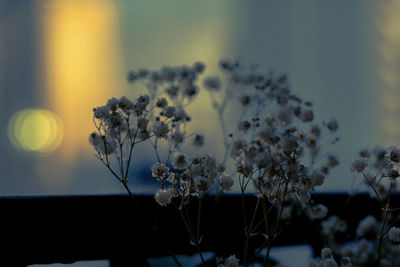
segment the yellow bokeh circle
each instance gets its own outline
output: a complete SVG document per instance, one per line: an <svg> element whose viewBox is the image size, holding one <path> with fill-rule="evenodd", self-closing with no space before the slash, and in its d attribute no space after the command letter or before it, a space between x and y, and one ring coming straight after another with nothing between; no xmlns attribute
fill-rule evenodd
<svg viewBox="0 0 400 267"><path fill-rule="evenodd" d="M61 119L53 112L43 109L32 108L30 109L26 109L18 112L11 117L8 128L9 137L11 141L17 148L25 151L36 152L46 154L53 152L61 143L63 136L63 125Z"/></svg>

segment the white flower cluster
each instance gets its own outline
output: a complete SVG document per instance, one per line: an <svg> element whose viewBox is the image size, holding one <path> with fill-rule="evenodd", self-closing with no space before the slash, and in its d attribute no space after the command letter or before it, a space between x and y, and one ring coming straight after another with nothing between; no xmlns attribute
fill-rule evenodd
<svg viewBox="0 0 400 267"><path fill-rule="evenodd" d="M395 147L391 147L388 149L378 147L372 150L373 151L364 150L360 152L360 159L354 160L350 169L354 172L363 174L364 182L370 189L371 196L381 201L387 198L390 194L394 193L398 185L397 177L398 179L400 176L400 150Z"/></svg>
<svg viewBox="0 0 400 267"><path fill-rule="evenodd" d="M205 69L205 64L198 62L191 67L187 66L176 67L164 66L161 70L151 71L147 70L131 71L128 75L129 82L133 83L145 80L151 95L155 95L159 92L165 92L168 96L171 99L177 103L183 99L184 99L188 102L192 101L194 97L198 94L200 88L195 84L199 74L203 73Z"/></svg>
<svg viewBox="0 0 400 267"><path fill-rule="evenodd" d="M369 215L360 221L356 229L356 241L347 241L343 243L336 243L334 237L336 232L344 233L348 227L344 227L346 223L336 217L330 217L325 221L321 222L322 232L326 236L331 235L331 247L335 249L331 251L332 255L346 259L356 266L376 266L378 259L378 251L379 247L381 250L379 262L379 266L400 266L400 248L396 242L400 242L400 229L396 227L390 228L388 232L388 238L382 238L382 244L379 246L379 230L382 229L382 224L377 221L373 216ZM343 265L346 266L353 266L351 265ZM340 224L344 225L339 227Z"/></svg>
<svg viewBox="0 0 400 267"><path fill-rule="evenodd" d="M178 171L170 170L165 164L157 162L152 167L152 176L158 179L163 188L168 184L170 188L174 188L173 193L174 191L173 197L169 197L158 196L157 194L167 194L167 190L160 189L156 194L156 200L160 205L168 205L174 196L180 196L182 200L186 200L192 196L200 196L204 193L208 193L214 190L230 191L234 182L231 176L228 175L223 172L224 168L217 166L215 158L209 155L197 156L187 159L183 153L177 152L174 157L172 165Z"/></svg>
<svg viewBox="0 0 400 267"><path fill-rule="evenodd" d="M323 248L321 251L321 257L316 259L313 259L310 263L309 267L339 267L337 266L344 267L351 267L353 266L349 257L342 257L340 261L340 265L338 265L333 256L332 250L329 248Z"/></svg>
<svg viewBox="0 0 400 267"><path fill-rule="evenodd" d="M398 242L396 243L400 242L400 228L396 227L392 227L389 231L388 233L389 237L389 239L393 241L394 242Z"/></svg>
<svg viewBox="0 0 400 267"><path fill-rule="evenodd" d="M318 167L313 164L320 150L319 142L321 137L321 127L316 124L311 124L314 119L311 103L304 101L291 93L286 76L282 76L275 79L271 76L251 75L244 78L236 73L236 69L231 70L233 78L238 84L255 84L255 90L246 90L246 95L241 95L239 99L244 109L243 114L247 114L251 118L238 122L238 132L230 147L230 154L236 163L238 173L247 179L251 179L259 192L264 195L272 202L276 202L289 195L295 196L303 203L307 203L310 198L310 192L313 188L322 184L330 169L334 167L339 163L336 157L330 155L327 161ZM337 128L337 122L333 120L325 127L334 132ZM310 128L306 130L310 124Z"/></svg>
<svg viewBox="0 0 400 267"><path fill-rule="evenodd" d="M114 98L109 99L106 105L97 107L93 109L94 115L94 121L97 131L90 134L89 139L90 144L94 147L98 154L99 158L108 157L116 153L120 155L124 153L120 148L125 144L130 147L140 140L146 140L150 135L148 131L148 120L146 119L147 111L147 107L150 101L149 95L141 96L134 102L125 97L121 97L120 99Z"/></svg>
<svg viewBox="0 0 400 267"><path fill-rule="evenodd" d="M235 255L231 255L225 259L221 258L217 258L217 267L239 267L239 259L237 259Z"/></svg>

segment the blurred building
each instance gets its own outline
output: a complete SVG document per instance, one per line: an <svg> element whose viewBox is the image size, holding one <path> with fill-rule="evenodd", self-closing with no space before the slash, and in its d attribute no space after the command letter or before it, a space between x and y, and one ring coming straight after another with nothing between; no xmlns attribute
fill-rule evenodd
<svg viewBox="0 0 400 267"><path fill-rule="evenodd" d="M203 61L208 65L207 74L216 73L219 58L238 59L245 64L259 64L268 70L288 74L293 90L314 103L317 122L337 118L340 124L340 142L331 147L331 139L325 140L329 149L337 152L342 164L327 184L326 190L347 190L352 186L349 164L361 148L382 143L387 146L387 140L396 141L398 136L397 109L397 49L399 28L396 18L396 0L378 4L373 1L340 1L325 3L315 0L303 2L258 0L250 2L225 0L187 1L134 1L86 0L76 1L44 0L22 1L2 0L0 4L0 120L2 127L0 131L0 143L3 150L0 163L0 195L36 194L79 194L124 192L96 160L86 139L92 128L92 108L104 104L109 97L125 95L135 97L143 91L131 88L126 81L126 73L132 69L144 68L157 69L164 65L174 66ZM194 130L208 129L215 138L209 142L208 147L219 147L218 127L209 127L211 120L216 119L210 108L207 94L200 94L198 104L189 111L199 122L193 125ZM52 113L24 113L17 130L11 127L15 140L10 139L9 126L14 114L29 108L40 108ZM34 137L46 135L47 144L38 143ZM34 142L26 148L26 142Z"/></svg>

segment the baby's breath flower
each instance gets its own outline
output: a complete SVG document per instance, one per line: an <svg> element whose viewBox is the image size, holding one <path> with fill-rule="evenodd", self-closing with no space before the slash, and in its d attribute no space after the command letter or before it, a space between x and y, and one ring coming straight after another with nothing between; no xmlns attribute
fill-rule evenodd
<svg viewBox="0 0 400 267"><path fill-rule="evenodd" d="M400 228L396 227L392 227L389 231L388 233L389 239L393 241L394 242L400 242Z"/></svg>
<svg viewBox="0 0 400 267"><path fill-rule="evenodd" d="M338 165L339 163L338 159L337 158L337 157L330 155L328 158L328 166L332 168Z"/></svg>
<svg viewBox="0 0 400 267"><path fill-rule="evenodd" d="M119 100L114 97L112 97L112 98L108 100L107 105L107 106L111 111L115 111L117 110L119 106L120 100Z"/></svg>
<svg viewBox="0 0 400 267"><path fill-rule="evenodd" d="M245 145L245 141L243 140L236 140L232 145L230 150L231 156L235 158L239 156L242 150L244 149Z"/></svg>
<svg viewBox="0 0 400 267"><path fill-rule="evenodd" d="M313 116L313 111L311 110L304 110L301 114L301 120L304 122L309 122L313 121L314 115Z"/></svg>
<svg viewBox="0 0 400 267"><path fill-rule="evenodd" d="M250 96L246 95L244 95L239 98L240 104L244 107L248 105L249 105L251 98L250 100Z"/></svg>
<svg viewBox="0 0 400 267"><path fill-rule="evenodd" d="M364 159L361 159L353 161L351 168L351 171L354 172L359 172L357 173L363 172L368 165L368 161Z"/></svg>
<svg viewBox="0 0 400 267"><path fill-rule="evenodd" d="M168 104L168 100L167 102L166 98L163 97L163 98L158 99L156 105L157 107L162 108L166 107Z"/></svg>
<svg viewBox="0 0 400 267"><path fill-rule="evenodd" d="M184 88L183 93L186 97L191 98L197 94L198 90L197 86L195 86L192 84L187 84Z"/></svg>
<svg viewBox="0 0 400 267"><path fill-rule="evenodd" d="M196 62L193 66L194 71L198 73L203 73L206 67L204 63L200 62Z"/></svg>
<svg viewBox="0 0 400 267"><path fill-rule="evenodd" d="M313 125L311 129L311 132L314 136L319 137L321 133L320 127L317 125Z"/></svg>
<svg viewBox="0 0 400 267"><path fill-rule="evenodd" d="M176 152L173 157L172 164L175 169L185 169L187 162L186 163L186 158L183 153L177 152Z"/></svg>
<svg viewBox="0 0 400 267"><path fill-rule="evenodd" d="M237 259L235 255L233 255L229 256L229 257L225 259L223 267L239 267L239 259Z"/></svg>
<svg viewBox="0 0 400 267"><path fill-rule="evenodd" d="M168 189L169 190L163 189L159 189L156 193L154 197L155 197L156 202L161 206L165 206L171 203L172 197L171 191Z"/></svg>
<svg viewBox="0 0 400 267"><path fill-rule="evenodd" d="M169 169L169 168L162 163L158 162L154 164L153 164L152 168L151 166L152 176L158 179L162 179L166 177L168 175Z"/></svg>
<svg viewBox="0 0 400 267"><path fill-rule="evenodd" d="M109 107L107 106L99 106L101 107L97 107L93 109L94 115L95 118L99 119L103 119L107 118L107 117L110 113L111 111Z"/></svg>
<svg viewBox="0 0 400 267"><path fill-rule="evenodd" d="M281 109L276 115L276 119L283 125L288 125L290 123L291 119L290 113L285 109Z"/></svg>
<svg viewBox="0 0 400 267"><path fill-rule="evenodd" d="M102 145L104 142L104 138L97 133L95 132L93 132L89 137L89 141L92 146L96 148L100 145Z"/></svg>
<svg viewBox="0 0 400 267"><path fill-rule="evenodd" d="M177 131L175 132L171 135L171 140L173 144L175 147L178 146L184 142L184 136L181 132Z"/></svg>
<svg viewBox="0 0 400 267"><path fill-rule="evenodd" d="M268 143L271 142L271 141L273 137L273 132L271 128L269 127L268 127L261 129L258 133L258 135L263 141Z"/></svg>
<svg viewBox="0 0 400 267"><path fill-rule="evenodd" d="M376 233L377 222L375 218L371 215L370 215L361 220L356 230L356 233L358 237L362 237L368 235L366 234L372 233L372 234Z"/></svg>
<svg viewBox="0 0 400 267"><path fill-rule="evenodd" d="M96 147L99 152L103 155L108 154L106 155L110 155L112 154L116 151L117 147L117 143L113 140L107 140L104 144L104 142L98 146Z"/></svg>
<svg viewBox="0 0 400 267"><path fill-rule="evenodd" d="M399 163L400 161L400 151L398 149L394 148L393 147L390 153L390 159L392 162Z"/></svg>
<svg viewBox="0 0 400 267"><path fill-rule="evenodd" d="M220 176L220 186L222 190L226 191L230 191L232 187L234 182L231 176L224 174Z"/></svg>
<svg viewBox="0 0 400 267"><path fill-rule="evenodd" d="M323 248L321 251L321 257L324 259L332 258L332 250L329 248Z"/></svg>
<svg viewBox="0 0 400 267"><path fill-rule="evenodd" d="M153 132L157 138L167 138L167 135L169 131L168 124L167 124L163 122L158 122L154 124Z"/></svg>
<svg viewBox="0 0 400 267"><path fill-rule="evenodd" d="M196 134L193 140L193 146L200 148L201 147L204 145L204 136L200 134Z"/></svg>
<svg viewBox="0 0 400 267"><path fill-rule="evenodd" d="M221 89L221 82L219 78L217 77L209 77L205 79L203 83L206 89L210 90L211 91L217 91Z"/></svg>
<svg viewBox="0 0 400 267"><path fill-rule="evenodd" d="M129 114L134 105L132 101L127 98L127 97L124 96L120 98L119 103L119 108L121 108L125 113Z"/></svg>
<svg viewBox="0 0 400 267"><path fill-rule="evenodd" d="M136 137L141 140L145 140L149 138L150 136L149 132L146 130L140 130L137 134L137 136Z"/></svg>
<svg viewBox="0 0 400 267"><path fill-rule="evenodd" d="M147 95L143 95L141 96L137 99L137 103L136 103L140 108L144 110L144 108L145 110L150 101L150 97Z"/></svg>
<svg viewBox="0 0 400 267"><path fill-rule="evenodd" d="M175 112L175 119L173 120L178 121L189 121L190 119L190 118L186 113L184 109L180 109Z"/></svg>
<svg viewBox="0 0 400 267"><path fill-rule="evenodd" d="M328 122L327 126L329 130L333 132L337 130L338 128L338 124L336 120L332 119L332 120Z"/></svg>
<svg viewBox="0 0 400 267"><path fill-rule="evenodd" d="M322 204L318 204L318 205L311 207L311 213L310 215L312 219L321 219L325 218L328 212L328 208L324 205Z"/></svg>
<svg viewBox="0 0 400 267"><path fill-rule="evenodd" d="M313 173L310 177L311 182L313 186L319 186L323 184L325 177L325 176L318 172L314 172L316 173Z"/></svg>
<svg viewBox="0 0 400 267"><path fill-rule="evenodd" d="M194 184L196 188L199 192L204 192L208 190L210 186L210 185L206 177L201 175L194 177Z"/></svg>
<svg viewBox="0 0 400 267"><path fill-rule="evenodd" d="M166 89L166 93L170 96L169 97L173 99L178 95L179 87L175 86L170 86L170 87Z"/></svg>
<svg viewBox="0 0 400 267"><path fill-rule="evenodd" d="M238 124L238 130L241 131L247 131L251 126L251 125L248 121L244 120L246 121L240 121Z"/></svg>
<svg viewBox="0 0 400 267"><path fill-rule="evenodd" d="M171 118L175 115L176 109L174 106L166 106L163 111L163 116L168 117L166 118Z"/></svg>

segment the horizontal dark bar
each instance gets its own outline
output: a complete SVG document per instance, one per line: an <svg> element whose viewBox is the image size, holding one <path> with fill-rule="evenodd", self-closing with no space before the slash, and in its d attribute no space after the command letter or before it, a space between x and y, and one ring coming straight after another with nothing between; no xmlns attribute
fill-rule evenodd
<svg viewBox="0 0 400 267"><path fill-rule="evenodd" d="M60 196L38 197L0 197L0 235L1 249L0 266L22 266L30 264L67 263L83 260L98 260L105 259L120 261L152 257L168 256L169 252L157 233L158 232L174 254L191 254L195 252L175 207L171 206L160 208L151 195L139 195L134 202L129 196L116 195L104 196ZM226 195L221 198L216 196L206 197L203 202L201 232L205 236L201 245L203 250L214 251L221 255L229 255L236 252L238 248L243 246L243 221L240 195ZM315 194L312 199L316 203L322 203L328 206L331 214L337 214L349 219L350 231L355 228L358 221L369 214L379 215L380 211L378 203L365 194L357 195L343 208L348 198L347 194ZM311 244L318 247L315 243L317 233L306 219L298 218L284 230L276 245ZM247 210L254 208L257 198L253 195L246 195L245 200ZM256 237L251 243L253 249L258 247L263 240ZM195 219L197 210L197 203L188 209ZM397 195L393 201L398 204L399 200Z"/></svg>

